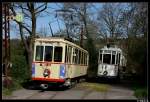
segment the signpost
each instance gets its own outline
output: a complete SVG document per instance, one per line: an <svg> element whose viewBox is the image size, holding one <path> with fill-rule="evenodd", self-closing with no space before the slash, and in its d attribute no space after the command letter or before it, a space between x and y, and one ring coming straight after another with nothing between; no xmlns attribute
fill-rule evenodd
<svg viewBox="0 0 150 102"><path fill-rule="evenodd" d="M23 22L23 14L21 13L17 13L17 14L16 16L12 15L10 15L10 10L9 12L10 8L10 3L3 3L2 6L2 11L3 9L2 14L4 18L3 21L3 23L2 23L4 27L2 28L4 29L3 32L4 37L3 40L4 50L3 54L4 54L2 61L3 60L2 66L3 64L4 78L4 85L7 89L10 85L11 87L11 78L7 76L9 76L9 71L12 65L11 62L10 57L11 59L10 54L10 22L11 20L15 20L19 22Z"/></svg>
<svg viewBox="0 0 150 102"><path fill-rule="evenodd" d="M19 22L23 22L23 14L21 13L17 13L17 15L16 16L10 15L11 16L6 16L7 21L15 20Z"/></svg>

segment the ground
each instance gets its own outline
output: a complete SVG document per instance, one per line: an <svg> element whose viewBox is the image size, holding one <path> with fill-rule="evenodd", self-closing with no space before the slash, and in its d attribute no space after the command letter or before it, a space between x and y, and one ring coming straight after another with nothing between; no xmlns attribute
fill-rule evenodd
<svg viewBox="0 0 150 102"><path fill-rule="evenodd" d="M81 82L83 83L79 83L74 87L70 89L65 89L58 87L51 87L47 90L43 91L39 89L30 89L24 88L13 92L11 96L3 96L2 94L2 99L53 99L51 100L60 99L136 99L136 97L134 95L133 89L132 91L129 86L124 84L125 83L118 83L120 84L112 83L104 83L98 82L100 83L86 82ZM97 88L94 87L96 86Z"/></svg>

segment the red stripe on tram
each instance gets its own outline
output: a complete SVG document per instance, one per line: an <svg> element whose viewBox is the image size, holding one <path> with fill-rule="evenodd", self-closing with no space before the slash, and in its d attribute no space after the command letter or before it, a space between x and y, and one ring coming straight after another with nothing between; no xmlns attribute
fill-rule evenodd
<svg viewBox="0 0 150 102"><path fill-rule="evenodd" d="M64 82L66 80L62 79L58 79L46 78L32 78L32 80L45 81L58 82Z"/></svg>

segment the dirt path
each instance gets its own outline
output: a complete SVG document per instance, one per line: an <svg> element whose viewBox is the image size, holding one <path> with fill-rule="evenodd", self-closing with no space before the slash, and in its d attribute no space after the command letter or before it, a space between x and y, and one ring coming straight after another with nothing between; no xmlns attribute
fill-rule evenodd
<svg viewBox="0 0 150 102"><path fill-rule="evenodd" d="M79 82L74 88L65 90L60 90L59 88L55 90L54 89L53 87L47 90L48 91L34 90L24 89L18 90L13 92L11 96L2 96L2 99L53 99L51 100L60 99L135 99L137 98L133 95L134 93L130 88L119 85L113 84L107 84L110 86L108 91L104 92L101 92L93 90L89 88L86 88L82 86L81 85ZM82 84L84 84L83 82ZM86 82L85 84L87 84Z"/></svg>

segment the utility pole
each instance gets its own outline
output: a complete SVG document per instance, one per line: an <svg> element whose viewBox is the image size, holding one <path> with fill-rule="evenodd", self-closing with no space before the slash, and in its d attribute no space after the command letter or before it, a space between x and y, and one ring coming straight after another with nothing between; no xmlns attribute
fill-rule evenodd
<svg viewBox="0 0 150 102"><path fill-rule="evenodd" d="M4 50L3 54L5 51L5 54L3 58L3 66L4 64L3 69L4 67L3 71L4 69L5 79L4 77L5 85L5 86L7 89L10 81L10 78L8 78L9 74L8 71L9 73L10 67L10 23L8 19L9 15L9 8L10 4L8 3L3 3L2 6L3 10L2 13L4 17L3 22L4 20L3 25L4 23L4 28L3 32L4 36L2 36L4 40L3 39L4 46Z"/></svg>

